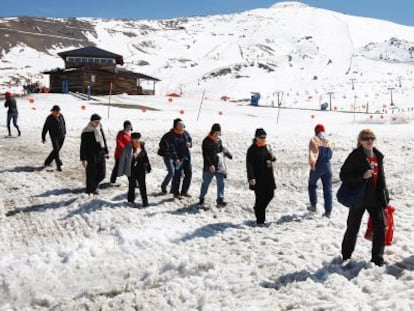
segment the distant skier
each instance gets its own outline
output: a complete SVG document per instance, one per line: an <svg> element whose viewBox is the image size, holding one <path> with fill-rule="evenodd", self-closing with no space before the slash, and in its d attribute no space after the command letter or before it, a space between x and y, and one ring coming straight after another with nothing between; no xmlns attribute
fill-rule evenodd
<svg viewBox="0 0 414 311"><path fill-rule="evenodd" d="M11 137L11 129L10 124L13 120L13 124L15 128L16 128L18 132L18 136L21 136L21 132L19 127L17 123L18 119L18 113L17 104L15 99L8 90L5 94L5 98L6 100L4 104L4 108L8 108L7 115L7 122L8 136Z"/></svg>
<svg viewBox="0 0 414 311"><path fill-rule="evenodd" d="M49 166L53 160L55 160L58 172L63 170L61 168L63 164L60 158L59 154L64 142L66 133L66 129L65 120L58 105L54 105L50 111L51 112L45 121L42 132L42 143L46 143L46 133L49 132L49 134L53 149L49 155L44 162L44 166Z"/></svg>
<svg viewBox="0 0 414 311"><path fill-rule="evenodd" d="M331 143L329 141L326 137L324 125L320 124L317 124L314 129L315 136L310 139L308 150L308 157L310 168L308 183L308 191L310 203L309 207L307 209L312 212L316 212L317 207L317 194L316 190L317 186L317 182L320 178L323 186L324 204L325 213L322 215L330 219L332 208L332 177L331 160L333 152Z"/></svg>

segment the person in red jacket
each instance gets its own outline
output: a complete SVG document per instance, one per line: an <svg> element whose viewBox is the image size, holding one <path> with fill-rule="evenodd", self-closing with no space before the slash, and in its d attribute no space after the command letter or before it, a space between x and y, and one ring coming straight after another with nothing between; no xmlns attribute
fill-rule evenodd
<svg viewBox="0 0 414 311"><path fill-rule="evenodd" d="M114 156L115 158L115 164L111 174L110 181L111 184L115 184L117 176L119 164L119 160L125 147L131 142L131 133L133 129L130 120L125 120L123 126L123 130L119 131L116 138L116 147Z"/></svg>

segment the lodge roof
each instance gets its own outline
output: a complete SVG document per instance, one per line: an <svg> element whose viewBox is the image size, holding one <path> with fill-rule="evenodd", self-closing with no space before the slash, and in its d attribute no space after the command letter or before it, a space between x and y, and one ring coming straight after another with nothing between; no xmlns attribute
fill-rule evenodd
<svg viewBox="0 0 414 311"><path fill-rule="evenodd" d="M124 65L123 64L123 58L121 55L117 54L98 48L94 46L89 46L87 47L81 48L73 50L58 53L59 56L64 59L68 56L94 57L101 58L112 58L116 60L116 64Z"/></svg>
<svg viewBox="0 0 414 311"><path fill-rule="evenodd" d="M118 68L115 69L115 74L122 75L135 76L133 77L139 78L144 80L157 81L162 81L158 79L141 73L138 73L124 69ZM60 68L49 71L42 72L45 74L65 73L69 72L82 71L88 70L89 71L92 69L84 67L81 67L77 68L68 68L62 69ZM93 69L94 71L98 71L102 72L111 73L110 71L101 69Z"/></svg>

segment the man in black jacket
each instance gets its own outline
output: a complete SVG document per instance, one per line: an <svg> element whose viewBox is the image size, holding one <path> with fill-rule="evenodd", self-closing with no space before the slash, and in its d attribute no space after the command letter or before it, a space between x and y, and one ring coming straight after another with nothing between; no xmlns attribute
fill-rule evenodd
<svg viewBox="0 0 414 311"><path fill-rule="evenodd" d="M10 124L13 120L13 124L15 128L16 128L18 132L18 136L21 136L21 132L18 125L17 124L18 117L18 113L16 101L14 97L12 97L10 92L6 92L5 95L6 100L3 107L8 108L7 115L7 122L8 136L11 137L11 129Z"/></svg>
<svg viewBox="0 0 414 311"><path fill-rule="evenodd" d="M97 114L92 114L89 123L83 130L81 135L80 158L82 165L86 171L86 194L98 194L98 187L100 182L105 178L106 172L106 158L108 158L108 149L106 139L100 123L101 117Z"/></svg>
<svg viewBox="0 0 414 311"><path fill-rule="evenodd" d="M64 117L60 112L61 108L57 105L54 105L51 110L51 114L47 117L43 127L42 134L42 143L46 143L46 134L48 131L50 137L53 149L49 155L44 162L44 166L49 166L54 159L56 163L58 171L62 171L62 162L60 158L59 152L63 145L66 133L66 129Z"/></svg>

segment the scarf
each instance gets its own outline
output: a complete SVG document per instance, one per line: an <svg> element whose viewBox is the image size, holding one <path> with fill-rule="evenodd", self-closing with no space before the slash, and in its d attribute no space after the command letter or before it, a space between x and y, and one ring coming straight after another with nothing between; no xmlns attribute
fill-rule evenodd
<svg viewBox="0 0 414 311"><path fill-rule="evenodd" d="M210 134L208 135L209 139L211 139L213 141L218 141L219 140L219 136L216 136L212 134Z"/></svg>
<svg viewBox="0 0 414 311"><path fill-rule="evenodd" d="M265 147L267 143L266 144L266 140L258 141L257 139L255 143L257 145L255 146L261 147Z"/></svg>
<svg viewBox="0 0 414 311"><path fill-rule="evenodd" d="M95 128L90 121L87 126L83 129L82 133L89 132L94 132L95 139L98 144L99 144L101 148L105 148L105 145L103 137L101 133L101 126L100 124Z"/></svg>
<svg viewBox="0 0 414 311"><path fill-rule="evenodd" d="M365 155L369 158L374 157L374 154L373 149L369 149L363 148Z"/></svg>

